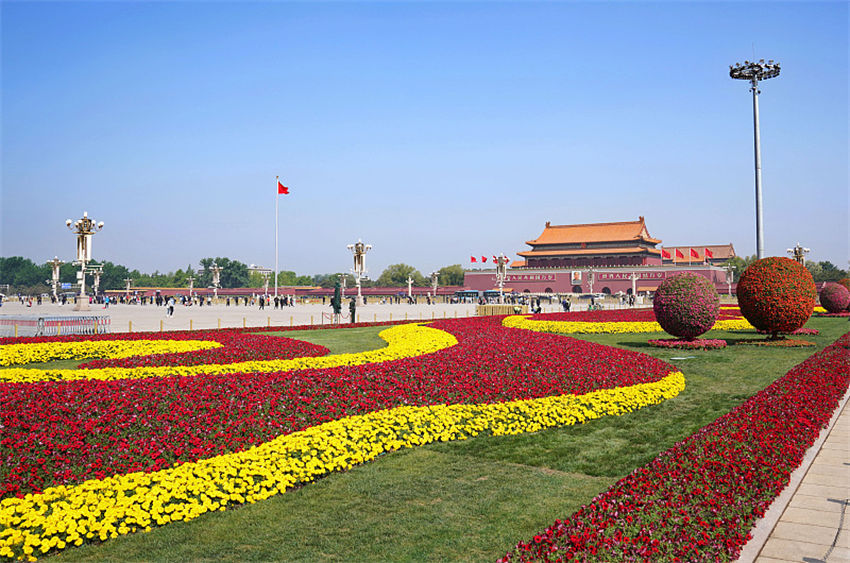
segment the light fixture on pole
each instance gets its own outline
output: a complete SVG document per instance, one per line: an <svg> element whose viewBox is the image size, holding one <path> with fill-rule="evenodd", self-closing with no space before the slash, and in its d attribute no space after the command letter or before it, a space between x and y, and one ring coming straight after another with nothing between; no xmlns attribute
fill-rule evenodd
<svg viewBox="0 0 850 563"><path fill-rule="evenodd" d="M792 248L787 249L786 252L791 255L791 257L801 265L805 266L805 255L810 252L809 248L802 247L798 241L796 246Z"/></svg>
<svg viewBox="0 0 850 563"><path fill-rule="evenodd" d="M58 257L54 257L54 259L46 262L52 267L52 287L53 295L54 299L58 300L58 290L60 275L60 268L64 261L58 259Z"/></svg>
<svg viewBox="0 0 850 563"><path fill-rule="evenodd" d="M732 79L747 80L752 84L750 89L753 94L754 144L755 162L755 188L756 210L756 254L758 259L764 258L764 245L762 211L762 194L759 121L758 96L760 92L758 85L759 81L777 77L780 73L780 64L770 60L766 63L763 58L758 62L747 61L730 66L729 74Z"/></svg>
<svg viewBox="0 0 850 563"><path fill-rule="evenodd" d="M85 293L85 275L86 263L91 260L91 236L102 229L104 225L102 221L97 223L92 219L87 216L85 211L83 217L74 222L70 219L66 219L66 226L77 235L77 258L74 263L80 265L81 269L77 275L80 282L80 294L74 309L76 311L88 311L90 308Z"/></svg>
<svg viewBox="0 0 850 563"><path fill-rule="evenodd" d="M268 296L269 279L272 273L272 270L268 268L251 264L248 268L250 272L258 274L262 276L263 282L263 295Z"/></svg>
<svg viewBox="0 0 850 563"><path fill-rule="evenodd" d="M95 298L99 293L99 287L103 270L103 264L96 264L87 267L86 272L93 276L93 290Z"/></svg>
<svg viewBox="0 0 850 563"><path fill-rule="evenodd" d="M433 296L433 302L436 303L437 291L438 285L439 271L435 271L430 274L432 284Z"/></svg>
<svg viewBox="0 0 850 563"><path fill-rule="evenodd" d="M212 284L214 291L214 297L217 303L217 292L220 285L220 275L223 267L218 266L214 261L209 268L212 274Z"/></svg>
<svg viewBox="0 0 850 563"><path fill-rule="evenodd" d="M355 280L357 288L357 304L362 306L363 302L361 290L361 280L367 272L365 261L367 251L371 249L372 245L363 243L359 238L357 242L346 246L353 254L354 261L352 270Z"/></svg>
<svg viewBox="0 0 850 563"><path fill-rule="evenodd" d="M507 269L508 259L504 254L500 254L497 258L496 271L496 279L499 290L499 304L504 304L504 286L507 276Z"/></svg>

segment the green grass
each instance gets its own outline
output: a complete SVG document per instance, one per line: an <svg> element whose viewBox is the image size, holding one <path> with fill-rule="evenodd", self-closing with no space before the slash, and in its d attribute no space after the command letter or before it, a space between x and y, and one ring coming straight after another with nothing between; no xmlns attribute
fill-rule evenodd
<svg viewBox="0 0 850 563"><path fill-rule="evenodd" d="M70 359L25 364L5 366L0 367L0 369L26 368L27 369L76 369L81 364L92 360L95 358L88 358L80 360Z"/></svg>
<svg viewBox="0 0 850 563"><path fill-rule="evenodd" d="M387 342L378 336L380 332L391 327L383 326L373 326L371 327L362 327L335 329L265 332L260 334L279 336L300 340L327 347L331 354L354 353L382 348L387 346Z"/></svg>
<svg viewBox="0 0 850 563"><path fill-rule="evenodd" d="M392 561L449 560L492 561L505 553L516 541L529 538L551 524L557 518L567 516L626 474L743 401L848 330L844 319L812 319L807 326L821 329L821 336L803 338L816 342L819 348L764 348L744 346L715 351L672 351L648 347L644 342L655 335L585 335L584 339L647 353L673 363L685 373L688 387L676 398L625 416L599 419L586 424L518 436L481 437L467 441L435 444L385 455L375 461L254 505L111 540L104 544L72 549L57 556L61 560L182 561L209 560ZM710 333L707 337L739 337L739 333Z"/></svg>

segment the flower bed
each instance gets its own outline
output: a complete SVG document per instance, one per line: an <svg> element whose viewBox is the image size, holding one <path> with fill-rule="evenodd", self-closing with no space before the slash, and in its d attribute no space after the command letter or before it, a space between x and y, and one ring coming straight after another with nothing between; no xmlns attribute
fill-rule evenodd
<svg viewBox="0 0 850 563"><path fill-rule="evenodd" d="M529 316L510 316L504 318L503 325L510 328L518 328L538 332L544 332L565 334L594 333L612 334L662 332L663 330L660 324L654 321L642 320L630 320L636 317L645 319L653 311L647 310L639 312L635 315L628 315L633 311L597 311L588 313L612 313L608 315L597 315L598 321L591 320L590 314L586 316L581 320L574 320L570 313L563 313ZM728 313L719 319L712 328L716 330L723 330L736 331L753 329L752 325L741 317L730 318Z"/></svg>
<svg viewBox="0 0 850 563"><path fill-rule="evenodd" d="M850 384L847 362L850 334L845 334L830 346L796 366L784 376L740 406L661 454L648 464L636 470L572 515L561 520L526 542L520 542L502 561L625 560L641 561L658 560L700 561L734 560L749 539L752 527L787 484L791 473L801 462L806 451L815 441Z"/></svg>
<svg viewBox="0 0 850 563"><path fill-rule="evenodd" d="M819 335L820 331L818 329L804 328L800 328L795 330L787 334L796 335ZM760 334L772 334L765 331L756 331Z"/></svg>
<svg viewBox="0 0 850 563"><path fill-rule="evenodd" d="M413 324L390 327L379 334L390 344L385 348L354 354L343 354L319 357L300 357L287 359L246 361L231 363L195 365L148 365L144 360L137 367L108 367L80 370L58 369L36 369L16 368L0 371L0 381L21 382L87 380L100 380L137 379L155 377L190 376L247 372L274 372L314 368L320 368L380 362L429 353L456 344L456 340L449 336L437 336L432 329ZM313 347L318 350L327 350L323 347Z"/></svg>
<svg viewBox="0 0 850 563"><path fill-rule="evenodd" d="M220 374L107 381L90 380L0 384L0 407L5 425L0 447L2 469L0 522L8 531L0 532L0 550L20 555L28 548L38 552L131 531L283 492L289 486L372 458L381 452L440 439L456 439L481 433L503 434L535 431L547 426L577 423L592 417L624 413L678 394L685 382L672 366L648 356L550 334L522 333L501 327L499 318L437 321L423 331L431 340L451 338L459 343L430 354L374 364L281 372ZM94 511L97 517L81 520L81 511ZM99 511L107 503L116 509Z"/></svg>
<svg viewBox="0 0 850 563"><path fill-rule="evenodd" d="M690 340L668 339L652 339L647 341L650 346L664 348L687 349L700 349L704 350L713 349L721 349L727 347L727 341L720 339L700 339Z"/></svg>

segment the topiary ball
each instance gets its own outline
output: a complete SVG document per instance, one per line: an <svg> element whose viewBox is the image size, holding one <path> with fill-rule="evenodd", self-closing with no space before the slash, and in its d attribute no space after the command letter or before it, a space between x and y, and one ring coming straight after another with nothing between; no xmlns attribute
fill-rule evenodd
<svg viewBox="0 0 850 563"><path fill-rule="evenodd" d="M824 285L821 290L819 295L821 305L830 313L838 313L846 310L850 301L850 291L839 283L829 282Z"/></svg>
<svg viewBox="0 0 850 563"><path fill-rule="evenodd" d="M720 310L718 293L712 284L704 277L688 272L678 274L663 281L656 290L653 307L657 321L667 333L680 338L691 340L711 329L715 322Z"/></svg>
<svg viewBox="0 0 850 563"><path fill-rule="evenodd" d="M742 314L756 329L770 333L775 337L780 332L791 332L803 326L812 314L815 304L816 290L812 276L807 269L796 261L783 257L768 257L752 263L743 273L737 285L738 302Z"/></svg>
<svg viewBox="0 0 850 563"><path fill-rule="evenodd" d="M850 278L841 278L837 283L841 285L847 289L849 292L850 290Z"/></svg>

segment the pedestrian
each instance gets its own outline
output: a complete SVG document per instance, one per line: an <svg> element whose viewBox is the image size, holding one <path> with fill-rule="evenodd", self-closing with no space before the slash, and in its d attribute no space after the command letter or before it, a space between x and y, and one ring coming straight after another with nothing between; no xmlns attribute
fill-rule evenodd
<svg viewBox="0 0 850 563"><path fill-rule="evenodd" d="M351 298L349 306L350 314L350 323L353 324L356 322L356 303L354 298Z"/></svg>
<svg viewBox="0 0 850 563"><path fill-rule="evenodd" d="M172 317L173 317L174 308L176 303L174 297L170 297L168 301L167 312L167 316Z"/></svg>

